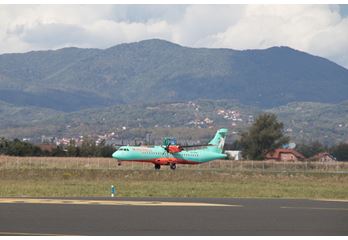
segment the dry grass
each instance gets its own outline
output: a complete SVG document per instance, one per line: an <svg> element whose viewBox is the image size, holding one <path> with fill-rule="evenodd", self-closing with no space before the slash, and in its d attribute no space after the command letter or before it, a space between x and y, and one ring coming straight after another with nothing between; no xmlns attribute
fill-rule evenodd
<svg viewBox="0 0 348 240"><path fill-rule="evenodd" d="M122 166L118 166L116 161L111 158L86 158L64 157L22 157L0 156L0 169L111 169L130 170L153 169L153 164L130 162L123 162ZM263 161L228 161L219 160L197 165L179 165L178 170L182 169L199 170L210 170L233 171L278 172L329 172L348 173L348 163L342 162L327 163L313 162L285 162ZM164 166L163 169L167 169L169 167Z"/></svg>
<svg viewBox="0 0 348 240"><path fill-rule="evenodd" d="M348 199L348 174L314 173L280 173L236 172L217 170L196 170L184 169L177 171L132 170L82 169L36 169L22 168L20 169L0 169L0 196L64 197L81 196L110 196L110 185L116 185L118 196L137 197L148 197L152 196L161 197L254 197L277 198L307 198L311 199L324 198Z"/></svg>

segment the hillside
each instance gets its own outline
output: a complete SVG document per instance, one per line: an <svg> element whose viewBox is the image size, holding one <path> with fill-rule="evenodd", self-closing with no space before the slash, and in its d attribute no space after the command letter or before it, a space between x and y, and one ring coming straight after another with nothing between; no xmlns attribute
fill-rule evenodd
<svg viewBox="0 0 348 240"><path fill-rule="evenodd" d="M183 47L163 40L147 40L136 43L122 44L104 50L92 49L67 48L54 51L43 51L18 54L6 54L0 55L0 100L18 106L33 106L67 112L77 111L88 108L105 107L120 104L158 103L172 101L192 101L200 99L226 99L240 102L241 104L266 108L281 106L293 102L305 101L327 103L337 103L348 100L348 70L323 58L315 56L286 47L277 47L261 50L251 50L239 51L228 49L208 49Z"/></svg>
<svg viewBox="0 0 348 240"><path fill-rule="evenodd" d="M244 105L228 100L198 100L186 102L173 102L153 104L122 104L109 107L88 109L70 113L59 112L44 108L12 107L5 106L0 104L1 121L0 136L11 138L15 137L40 139L41 135L56 137L75 137L83 135L97 135L115 132L122 138L145 137L146 132L151 132L154 137L161 137L169 134L186 139L197 139L211 136L216 128L225 127L230 129L229 140L236 140L244 130L252 124L255 117L262 111L274 112L284 124L286 133L294 141L298 143L306 141L318 140L326 144L331 144L348 140L348 101L337 104L326 104L307 102L298 102L270 109L261 109L251 106ZM122 127L127 128L125 132Z"/></svg>
<svg viewBox="0 0 348 240"><path fill-rule="evenodd" d="M278 107L270 110L268 110L278 115L278 118L284 122L287 130L287 135L299 141L315 141L317 140L323 143L330 144L334 142L342 142L348 140L348 100L339 104L334 105L330 104L324 104L309 102L292 103L285 106Z"/></svg>

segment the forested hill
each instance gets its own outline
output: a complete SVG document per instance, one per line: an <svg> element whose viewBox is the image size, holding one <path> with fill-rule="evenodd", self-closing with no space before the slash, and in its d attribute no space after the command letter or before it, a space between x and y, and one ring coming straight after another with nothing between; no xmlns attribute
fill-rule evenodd
<svg viewBox="0 0 348 240"><path fill-rule="evenodd" d="M227 49L188 48L162 40L147 40L136 43L122 44L104 50L92 49L67 48L54 51L39 51L20 54L6 54L0 55L0 101L19 106L33 106L68 112L94 107L103 107L118 104L197 100L198 99L228 99L235 100L243 104L265 108L275 107L294 102L306 102L337 103L348 100L348 70L326 59L295 50L287 47L274 47L262 50L251 50L239 51Z"/></svg>

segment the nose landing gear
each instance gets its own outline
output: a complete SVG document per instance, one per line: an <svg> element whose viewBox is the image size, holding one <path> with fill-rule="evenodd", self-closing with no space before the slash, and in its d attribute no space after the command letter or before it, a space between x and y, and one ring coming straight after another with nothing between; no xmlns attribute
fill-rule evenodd
<svg viewBox="0 0 348 240"><path fill-rule="evenodd" d="M161 165L159 164L155 164L155 170L159 170L161 167Z"/></svg>

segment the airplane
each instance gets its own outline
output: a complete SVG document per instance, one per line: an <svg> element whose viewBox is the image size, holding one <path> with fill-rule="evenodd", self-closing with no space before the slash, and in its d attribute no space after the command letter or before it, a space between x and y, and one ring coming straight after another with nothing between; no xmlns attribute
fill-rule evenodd
<svg viewBox="0 0 348 240"><path fill-rule="evenodd" d="M154 168L158 171L161 167L161 165L169 165L172 170L176 170L176 164L199 164L214 160L228 158L227 154L223 153L223 149L228 129L223 128L218 130L212 140L206 145L199 145L183 146L177 145L175 139L165 138L161 146L122 146L112 154L112 157L118 160L120 166L122 161L144 162L154 164ZM207 146L204 148L186 151L184 148L189 147L197 147L200 146Z"/></svg>

